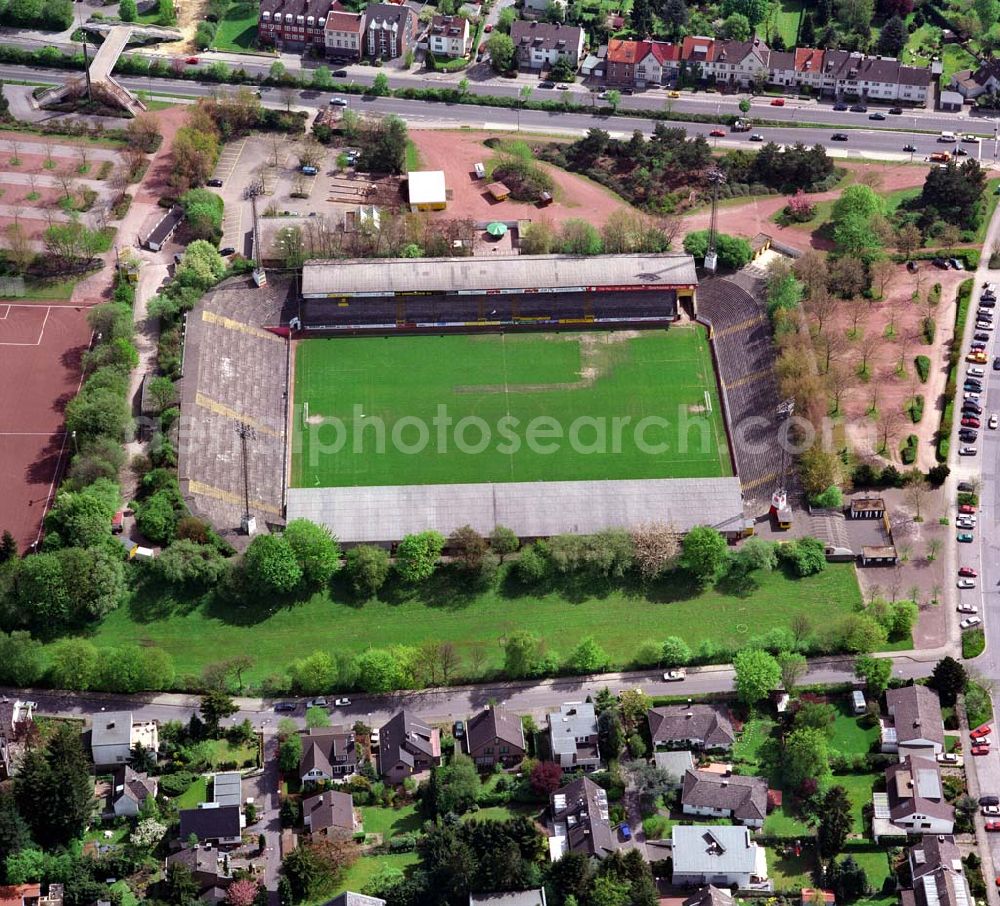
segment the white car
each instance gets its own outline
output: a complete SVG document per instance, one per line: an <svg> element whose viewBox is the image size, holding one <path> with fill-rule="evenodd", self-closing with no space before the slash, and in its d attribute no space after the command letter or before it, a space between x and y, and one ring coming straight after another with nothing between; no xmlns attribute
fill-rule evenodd
<svg viewBox="0 0 1000 906"><path fill-rule="evenodd" d="M981 806L981 811L984 816L1000 816L1000 806L992 805Z"/></svg>
<svg viewBox="0 0 1000 906"><path fill-rule="evenodd" d="M972 614L978 613L978 609L976 605L964 603L957 605L957 611L961 613Z"/></svg>
<svg viewBox="0 0 1000 906"><path fill-rule="evenodd" d="M976 525L974 521L964 518L959 517L956 521L956 526L961 529L966 529L971 530L975 529Z"/></svg>
<svg viewBox="0 0 1000 906"><path fill-rule="evenodd" d="M984 377L985 373L984 369L980 366L969 366L966 371L967 376L971 376L976 378L980 378Z"/></svg>
<svg viewBox="0 0 1000 906"><path fill-rule="evenodd" d="M964 400L967 401L979 403L980 401L980 394L973 392L964 392Z"/></svg>
<svg viewBox="0 0 1000 906"><path fill-rule="evenodd" d="M334 97L329 100L329 105L333 106L346 107L348 106L348 102L344 98L338 97Z"/></svg>
<svg viewBox="0 0 1000 906"><path fill-rule="evenodd" d="M977 321L976 326L976 331L989 331L993 330L993 325L991 322L981 321Z"/></svg>
<svg viewBox="0 0 1000 906"><path fill-rule="evenodd" d="M980 617L976 616L970 616L960 622L960 629L965 630L981 625L982 621Z"/></svg>
<svg viewBox="0 0 1000 906"><path fill-rule="evenodd" d="M344 697L346 698L339 698L335 699L334 704L335 707L349 707L351 704L351 699Z"/></svg>
<svg viewBox="0 0 1000 906"><path fill-rule="evenodd" d="M957 580L957 587L960 589L973 589L977 586L975 580L966 578L962 578Z"/></svg>
<svg viewBox="0 0 1000 906"><path fill-rule="evenodd" d="M379 728L372 728L370 735L370 743L372 750L378 747L380 743L380 732Z"/></svg>
<svg viewBox="0 0 1000 906"><path fill-rule="evenodd" d="M318 707L326 707L328 703L325 697L320 696L310 700L307 703L307 708Z"/></svg>
<svg viewBox="0 0 1000 906"><path fill-rule="evenodd" d="M681 668L667 671L663 675L663 680L666 682L676 682L683 681L686 676L686 670Z"/></svg>
<svg viewBox="0 0 1000 906"><path fill-rule="evenodd" d="M991 429L997 429L999 420L997 412L990 415L987 425Z"/></svg>
<svg viewBox="0 0 1000 906"><path fill-rule="evenodd" d="M964 456L976 456L978 451L976 447L972 446L961 446L959 450L959 455Z"/></svg>

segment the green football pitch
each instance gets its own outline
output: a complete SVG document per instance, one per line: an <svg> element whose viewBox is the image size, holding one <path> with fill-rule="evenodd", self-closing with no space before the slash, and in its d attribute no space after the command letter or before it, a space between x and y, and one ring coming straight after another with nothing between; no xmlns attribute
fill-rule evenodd
<svg viewBox="0 0 1000 906"><path fill-rule="evenodd" d="M700 327L686 326L651 332L607 332L422 336L304 340L295 345L291 485L298 487L729 476L733 475L707 337Z"/></svg>

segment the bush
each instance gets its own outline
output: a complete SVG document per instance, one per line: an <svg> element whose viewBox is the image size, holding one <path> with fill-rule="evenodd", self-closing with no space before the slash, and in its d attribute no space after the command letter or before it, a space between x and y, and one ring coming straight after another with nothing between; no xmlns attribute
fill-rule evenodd
<svg viewBox="0 0 1000 906"><path fill-rule="evenodd" d="M502 182L510 189L510 197L515 201L533 202L539 200L543 192L553 192L554 186L552 178L533 161L511 156L504 156L494 168L493 173L494 180Z"/></svg>
<svg viewBox="0 0 1000 906"><path fill-rule="evenodd" d="M917 373L919 378L922 383L926 383L928 379L931 365L931 362L928 356L924 355L917 355L914 360Z"/></svg>
<svg viewBox="0 0 1000 906"><path fill-rule="evenodd" d="M172 797L180 795L188 789L196 779L196 775L187 771L179 771L175 773L161 775L158 782L159 788L165 796Z"/></svg>
<svg viewBox="0 0 1000 906"><path fill-rule="evenodd" d="M925 400L923 395L919 394L910 399L905 406L905 411L914 424L919 423L923 416Z"/></svg>
<svg viewBox="0 0 1000 906"><path fill-rule="evenodd" d="M986 645L984 631L981 629L973 629L963 633L962 638L962 657L965 659L971 659L979 656L985 649ZM975 725L971 715L970 716L970 724Z"/></svg>
<svg viewBox="0 0 1000 906"><path fill-rule="evenodd" d="M933 345L936 334L936 323L932 317L925 317L922 321L922 338L925 345Z"/></svg>
<svg viewBox="0 0 1000 906"><path fill-rule="evenodd" d="M906 465L910 465L915 462L917 454L918 437L911 433L906 439L900 450L902 462Z"/></svg>

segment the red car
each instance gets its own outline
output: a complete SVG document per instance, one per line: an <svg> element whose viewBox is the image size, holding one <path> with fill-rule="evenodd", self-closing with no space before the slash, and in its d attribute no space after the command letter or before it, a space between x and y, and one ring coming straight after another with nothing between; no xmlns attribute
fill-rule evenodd
<svg viewBox="0 0 1000 906"><path fill-rule="evenodd" d="M995 832L1000 831L1000 821L991 821L985 822L985 830L989 832Z"/></svg>
<svg viewBox="0 0 1000 906"><path fill-rule="evenodd" d="M970 567L964 566L959 568L958 575L962 577L973 578L977 578L978 574L976 570Z"/></svg>
<svg viewBox="0 0 1000 906"><path fill-rule="evenodd" d="M988 736L991 731L991 727L989 724L985 724L969 732L972 739L977 739Z"/></svg>
<svg viewBox="0 0 1000 906"><path fill-rule="evenodd" d="M192 65L198 65L200 62L199 58L195 57L190 57L185 60L185 64Z"/></svg>
<svg viewBox="0 0 1000 906"><path fill-rule="evenodd" d="M785 105L785 100L782 98L775 98L770 102L771 106L781 107Z"/></svg>
<svg viewBox="0 0 1000 906"><path fill-rule="evenodd" d="M989 754L990 749L989 745L974 745L971 750L973 756L983 756Z"/></svg>
<svg viewBox="0 0 1000 906"><path fill-rule="evenodd" d="M710 131L709 135L712 137L725 137L726 133L724 130L717 129Z"/></svg>
<svg viewBox="0 0 1000 906"><path fill-rule="evenodd" d="M485 26L484 33L488 33L492 32L493 28L493 24L488 24Z"/></svg>
<svg viewBox="0 0 1000 906"><path fill-rule="evenodd" d="M971 416L967 416L961 419L961 424L963 427L980 428L980 420Z"/></svg>
<svg viewBox="0 0 1000 906"><path fill-rule="evenodd" d="M958 507L958 512L964 514L976 514L976 507L972 505L968 504L963 504Z"/></svg>

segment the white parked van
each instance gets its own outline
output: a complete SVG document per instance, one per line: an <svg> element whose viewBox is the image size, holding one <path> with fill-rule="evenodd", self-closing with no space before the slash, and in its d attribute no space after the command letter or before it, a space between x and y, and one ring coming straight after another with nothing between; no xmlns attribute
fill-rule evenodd
<svg viewBox="0 0 1000 906"><path fill-rule="evenodd" d="M867 704L863 692L856 690L852 692L852 709L854 713L859 715L865 713L867 709Z"/></svg>
<svg viewBox="0 0 1000 906"><path fill-rule="evenodd" d="M955 133L948 131L942 131L938 139L939 142L945 142L954 143L957 139Z"/></svg>

